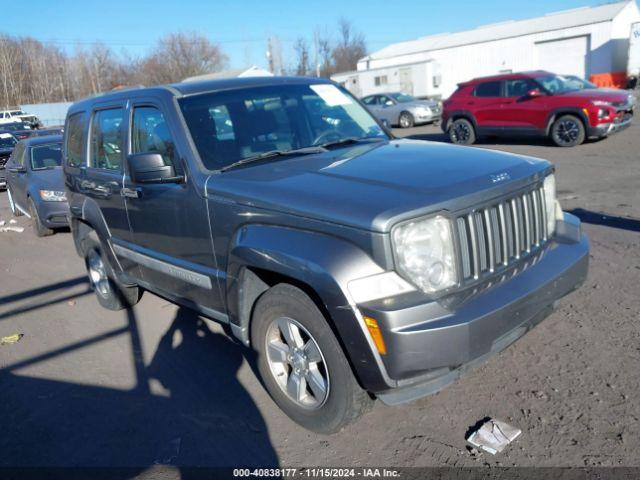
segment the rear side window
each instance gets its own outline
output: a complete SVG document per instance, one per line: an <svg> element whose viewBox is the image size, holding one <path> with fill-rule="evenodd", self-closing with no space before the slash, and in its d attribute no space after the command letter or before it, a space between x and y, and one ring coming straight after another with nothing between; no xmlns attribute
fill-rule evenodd
<svg viewBox="0 0 640 480"><path fill-rule="evenodd" d="M132 142L132 153L159 153L163 158L165 165L173 165L175 150L175 145L161 111L155 107L146 106L134 108L131 142Z"/></svg>
<svg viewBox="0 0 640 480"><path fill-rule="evenodd" d="M83 113L76 113L69 117L67 125L65 150L66 164L71 167L78 167L84 164L83 157Z"/></svg>
<svg viewBox="0 0 640 480"><path fill-rule="evenodd" d="M114 170L121 170L122 164L122 125L124 117L124 112L122 108L115 108L96 111L91 126L91 149L90 166L97 169Z"/></svg>
<svg viewBox="0 0 640 480"><path fill-rule="evenodd" d="M476 86L474 91L474 95L478 97L501 97L501 81L495 81L493 82L488 82L482 83Z"/></svg>

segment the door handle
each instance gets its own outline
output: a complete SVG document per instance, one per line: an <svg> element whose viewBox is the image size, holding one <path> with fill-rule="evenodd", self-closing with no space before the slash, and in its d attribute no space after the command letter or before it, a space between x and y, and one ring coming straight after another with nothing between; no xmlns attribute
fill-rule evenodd
<svg viewBox="0 0 640 480"><path fill-rule="evenodd" d="M120 192L122 197L133 198L140 198L142 193L140 188L139 187L133 188L123 187Z"/></svg>

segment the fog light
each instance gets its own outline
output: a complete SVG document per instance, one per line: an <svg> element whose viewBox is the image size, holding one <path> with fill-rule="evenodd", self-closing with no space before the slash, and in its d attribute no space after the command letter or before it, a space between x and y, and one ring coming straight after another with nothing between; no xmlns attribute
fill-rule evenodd
<svg viewBox="0 0 640 480"><path fill-rule="evenodd" d="M364 321L378 351L381 355L385 355L387 353L386 346L384 342L381 331L376 320L370 317L364 316Z"/></svg>

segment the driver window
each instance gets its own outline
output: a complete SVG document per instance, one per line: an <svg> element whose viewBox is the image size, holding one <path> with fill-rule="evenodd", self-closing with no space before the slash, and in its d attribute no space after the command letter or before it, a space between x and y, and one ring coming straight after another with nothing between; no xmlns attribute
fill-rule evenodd
<svg viewBox="0 0 640 480"><path fill-rule="evenodd" d="M175 145L161 111L154 107L146 107L137 107L134 109L131 139L132 153L158 153L163 157L164 163L168 166L173 164L175 149Z"/></svg>
<svg viewBox="0 0 640 480"><path fill-rule="evenodd" d="M389 105L389 102L393 103L389 97L385 96L381 96L380 95L379 100L380 105L387 106Z"/></svg>
<svg viewBox="0 0 640 480"><path fill-rule="evenodd" d="M539 88L533 80L529 79L517 79L513 80L508 80L506 83L507 97L522 97L526 96L529 91Z"/></svg>
<svg viewBox="0 0 640 480"><path fill-rule="evenodd" d="M90 166L94 168L110 170L120 170L122 165L122 125L124 117L124 112L122 108L100 110L95 112L91 128L91 145Z"/></svg>

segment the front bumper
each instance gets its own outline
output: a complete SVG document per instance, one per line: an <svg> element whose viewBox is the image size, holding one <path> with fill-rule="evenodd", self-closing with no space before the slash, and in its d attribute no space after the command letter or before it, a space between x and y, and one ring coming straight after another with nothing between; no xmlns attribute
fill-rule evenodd
<svg viewBox="0 0 640 480"><path fill-rule="evenodd" d="M624 130L630 126L633 119L633 113L628 113L615 119L615 122L604 123L594 126L588 127L588 138L601 138Z"/></svg>
<svg viewBox="0 0 640 480"><path fill-rule="evenodd" d="M557 236L545 248L537 258L532 258L517 267L518 271L501 282L495 281L483 291L466 299L453 296L442 300L406 305L401 301L360 307L361 313L376 319L380 325L388 353L381 358L388 376L396 383L397 387L383 392L375 392L383 402L391 404L403 403L436 392L491 356L507 347L547 316L553 309L557 300L574 290L585 281L588 269L589 242L587 236L581 233L579 219L566 213L563 221L558 222Z"/></svg>
<svg viewBox="0 0 640 480"><path fill-rule="evenodd" d="M67 202L50 202L40 201L37 207L40 220L45 227L50 228L58 228L69 227L69 208Z"/></svg>
<svg viewBox="0 0 640 480"><path fill-rule="evenodd" d="M429 115L414 114L415 123L419 124L430 123L440 121L442 117L442 113L437 111L432 111Z"/></svg>

